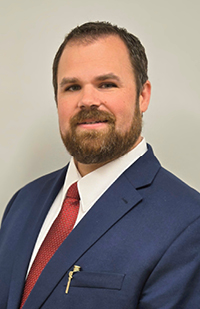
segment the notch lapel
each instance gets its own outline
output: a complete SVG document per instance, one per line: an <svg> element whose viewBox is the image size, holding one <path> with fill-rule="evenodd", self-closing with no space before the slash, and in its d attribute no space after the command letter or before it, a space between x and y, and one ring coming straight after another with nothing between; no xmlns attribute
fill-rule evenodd
<svg viewBox="0 0 200 309"><path fill-rule="evenodd" d="M59 171L57 176L52 179L47 180L43 186L36 200L32 201L32 205L25 205L25 207L31 207L32 209L22 231L19 241L18 249L16 253L15 261L13 267L9 296L7 307L7 309L18 309L20 302L27 270L32 252L38 235L49 209L63 184L66 173L66 168ZM25 234L28 237L24 237Z"/></svg>
<svg viewBox="0 0 200 309"><path fill-rule="evenodd" d="M124 175L121 175L120 177L102 196L89 211L85 217L80 222L63 243L52 258L43 271L25 304L23 309L28 309L39 308L47 298L62 278L83 254L119 220L133 207L143 199L140 195L133 187Z"/></svg>

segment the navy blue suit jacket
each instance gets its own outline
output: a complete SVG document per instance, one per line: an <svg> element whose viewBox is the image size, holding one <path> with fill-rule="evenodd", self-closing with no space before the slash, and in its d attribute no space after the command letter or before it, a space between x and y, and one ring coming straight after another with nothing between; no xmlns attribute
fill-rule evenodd
<svg viewBox="0 0 200 309"><path fill-rule="evenodd" d="M66 309L98 309L167 309L171 308L192 309L200 308L200 194L196 192L160 166L150 147L148 152L127 169L100 198L62 244L44 270L25 304L23 309ZM23 188L12 198L5 212L0 234L0 309L18 309L29 261L40 229L51 205L63 184L66 172L65 168L33 181ZM81 271L74 274L68 294L65 294L69 271L73 269L74 264L81 266Z"/></svg>

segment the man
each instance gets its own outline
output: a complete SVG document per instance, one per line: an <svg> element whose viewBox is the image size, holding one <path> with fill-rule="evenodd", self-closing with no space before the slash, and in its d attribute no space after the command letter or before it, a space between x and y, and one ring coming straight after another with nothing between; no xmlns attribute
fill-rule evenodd
<svg viewBox="0 0 200 309"><path fill-rule="evenodd" d="M60 130L63 141L72 158L68 166L34 181L17 192L8 205L2 221L0 244L0 309L15 309L88 308L139 309L200 308L200 195L160 166L151 148L141 136L143 113L147 110L150 98L151 86L147 76L147 61L144 49L139 40L125 30L104 22L86 23L72 30L59 49L54 60L53 71L53 81L58 112ZM65 192L78 182L78 189L73 187L77 197Z"/></svg>

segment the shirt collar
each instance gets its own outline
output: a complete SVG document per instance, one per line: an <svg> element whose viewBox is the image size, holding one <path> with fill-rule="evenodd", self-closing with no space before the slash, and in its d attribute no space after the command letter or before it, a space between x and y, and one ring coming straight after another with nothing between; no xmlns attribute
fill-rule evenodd
<svg viewBox="0 0 200 309"><path fill-rule="evenodd" d="M99 198L111 185L121 174L141 156L147 151L147 146L144 137L141 142L133 149L124 155L106 164L83 177L79 173L74 162L73 157L71 158L65 180L63 188L63 200L67 191L71 184L77 181L78 183L78 187L81 203L82 211L86 212Z"/></svg>

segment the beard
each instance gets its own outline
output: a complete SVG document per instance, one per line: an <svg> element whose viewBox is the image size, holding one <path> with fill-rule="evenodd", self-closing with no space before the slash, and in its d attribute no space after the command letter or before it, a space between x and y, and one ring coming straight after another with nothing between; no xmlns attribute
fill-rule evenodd
<svg viewBox="0 0 200 309"><path fill-rule="evenodd" d="M124 133L117 131L115 127L116 119L114 115L104 111L100 111L93 107L83 109L70 120L70 130L64 134L61 133L62 140L68 152L79 162L85 164L91 164L106 163L126 154L134 145L137 142L142 130L142 116L139 109L139 105L137 101L135 109L134 115L130 129ZM95 122L106 122L109 127L104 130L89 130L81 132L77 132L77 128L78 124L83 123L87 120L85 119L95 119Z"/></svg>

